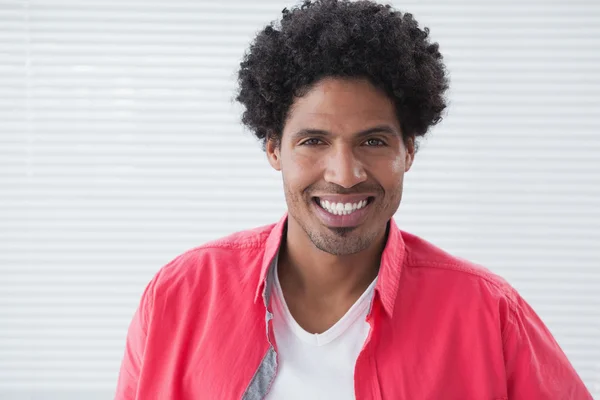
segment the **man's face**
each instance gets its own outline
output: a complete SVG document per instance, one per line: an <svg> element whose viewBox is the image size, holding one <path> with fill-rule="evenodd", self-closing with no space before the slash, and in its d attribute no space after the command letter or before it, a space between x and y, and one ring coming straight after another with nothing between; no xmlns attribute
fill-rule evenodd
<svg viewBox="0 0 600 400"><path fill-rule="evenodd" d="M393 104L387 96L365 80L348 80L328 78L319 82L304 96L295 100L288 116L279 146L273 141L267 141L266 151L271 165L282 172L285 193L289 216L288 229L294 224L300 228L318 249L334 255L350 255L364 250L385 234L387 223L397 210L401 201L404 173L410 169L414 155L414 145L405 146L399 122L396 117Z"/></svg>

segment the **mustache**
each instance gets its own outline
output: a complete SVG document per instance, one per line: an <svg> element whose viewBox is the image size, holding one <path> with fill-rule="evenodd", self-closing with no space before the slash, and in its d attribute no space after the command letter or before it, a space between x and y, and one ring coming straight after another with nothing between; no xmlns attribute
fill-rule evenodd
<svg viewBox="0 0 600 400"><path fill-rule="evenodd" d="M316 193L315 192L332 194L345 195L349 195L365 193L382 193L383 189L380 185L366 184L361 184L350 188L345 188L341 186L337 185L315 186L312 185L305 189L306 194Z"/></svg>

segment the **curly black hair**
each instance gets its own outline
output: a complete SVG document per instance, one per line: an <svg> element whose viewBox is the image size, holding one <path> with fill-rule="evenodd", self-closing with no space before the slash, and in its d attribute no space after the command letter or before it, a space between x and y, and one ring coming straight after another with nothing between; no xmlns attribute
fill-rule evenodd
<svg viewBox="0 0 600 400"><path fill-rule="evenodd" d="M446 103L443 95L448 87L448 79L438 44L428 42L429 28L420 29L412 14L396 11L391 6L378 4L370 1L324 0L308 1L290 10L284 9L280 23L273 22L260 31L241 62L238 75L239 91L236 98L245 108L241 120L262 142L264 150L267 139L272 138L279 142L290 107L296 97L305 95L319 80L327 77L365 79L384 91L393 101L405 140L425 135L429 127L439 122Z"/></svg>

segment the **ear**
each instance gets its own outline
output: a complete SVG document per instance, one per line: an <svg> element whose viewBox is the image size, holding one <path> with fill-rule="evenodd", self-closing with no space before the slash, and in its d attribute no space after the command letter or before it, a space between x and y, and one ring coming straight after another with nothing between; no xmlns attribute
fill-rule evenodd
<svg viewBox="0 0 600 400"><path fill-rule="evenodd" d="M405 146L405 172L409 171L413 163L416 151L415 143L415 139L416 138L412 137L407 139L407 142Z"/></svg>
<svg viewBox="0 0 600 400"><path fill-rule="evenodd" d="M265 149L269 163L276 171L281 171L281 162L280 145L280 141L275 138L269 135L266 140Z"/></svg>

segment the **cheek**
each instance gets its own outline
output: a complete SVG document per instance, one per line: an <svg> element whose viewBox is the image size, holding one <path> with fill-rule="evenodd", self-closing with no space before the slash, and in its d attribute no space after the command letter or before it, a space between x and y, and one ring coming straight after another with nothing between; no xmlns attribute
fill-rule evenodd
<svg viewBox="0 0 600 400"><path fill-rule="evenodd" d="M366 167L372 171L376 172L382 179L390 181L396 180L399 176L403 176L404 172L405 165L403 157L397 156L387 156L385 157L375 158L371 159L369 163L365 163Z"/></svg>
<svg viewBox="0 0 600 400"><path fill-rule="evenodd" d="M401 152L395 157L394 157L390 164L390 168L396 176L397 175L403 175L405 168L405 155Z"/></svg>
<svg viewBox="0 0 600 400"><path fill-rule="evenodd" d="M403 160L398 161L398 157L393 159L383 160L383 159L376 163L371 164L371 170L376 181L382 186L386 193L386 197L391 196L400 195L403 186L404 168L404 164Z"/></svg>
<svg viewBox="0 0 600 400"><path fill-rule="evenodd" d="M310 157L302 154L291 152L287 152L287 154L283 155L282 160L286 160L282 164L282 174L284 182L290 192L301 192L312 184L319 180L320 161L314 157Z"/></svg>

